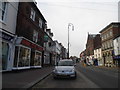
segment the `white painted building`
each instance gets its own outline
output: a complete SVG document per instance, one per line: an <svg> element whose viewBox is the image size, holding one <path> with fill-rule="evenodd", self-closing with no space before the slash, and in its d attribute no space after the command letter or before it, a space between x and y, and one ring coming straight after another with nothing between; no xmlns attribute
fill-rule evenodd
<svg viewBox="0 0 120 90"><path fill-rule="evenodd" d="M89 63L93 65L93 61L94 55L89 55L91 56L86 56L86 63Z"/></svg>
<svg viewBox="0 0 120 90"><path fill-rule="evenodd" d="M96 49L94 51L94 58L98 60L98 66L102 66L103 65L102 54L102 49L100 48Z"/></svg>
<svg viewBox="0 0 120 90"><path fill-rule="evenodd" d="M44 49L45 47L44 54L44 64L47 64L48 65L52 63L52 50L53 52L52 47L53 43L52 36L53 38L53 33L51 33L51 29L46 29L46 35L48 39L47 40L44 44Z"/></svg>
<svg viewBox="0 0 120 90"><path fill-rule="evenodd" d="M3 64L1 65L0 66L2 66L2 71L11 71L13 66L14 54L15 46L14 44L15 38L16 22L17 18L18 6L18 2L1 2L0 0L0 15L1 13L0 18L0 44L2 44L2 46L0 46L0 52L2 52L0 56L1 59L2 57L2 61L0 61L0 64Z"/></svg>
<svg viewBox="0 0 120 90"><path fill-rule="evenodd" d="M114 58L116 65L120 64L120 36L118 37L113 40L114 48Z"/></svg>
<svg viewBox="0 0 120 90"><path fill-rule="evenodd" d="M114 48L114 52L115 56L120 55L120 36L118 37L113 40Z"/></svg>
<svg viewBox="0 0 120 90"><path fill-rule="evenodd" d="M52 47L55 54L55 66L57 63L60 59L61 50L61 46L59 44L57 40L56 41L55 39L54 44Z"/></svg>

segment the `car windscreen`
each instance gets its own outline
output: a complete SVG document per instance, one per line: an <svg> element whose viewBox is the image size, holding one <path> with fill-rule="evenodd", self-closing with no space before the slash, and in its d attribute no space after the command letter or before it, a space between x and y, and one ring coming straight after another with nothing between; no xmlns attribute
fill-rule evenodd
<svg viewBox="0 0 120 90"><path fill-rule="evenodd" d="M73 66L74 65L73 61L59 61L58 64L58 66Z"/></svg>

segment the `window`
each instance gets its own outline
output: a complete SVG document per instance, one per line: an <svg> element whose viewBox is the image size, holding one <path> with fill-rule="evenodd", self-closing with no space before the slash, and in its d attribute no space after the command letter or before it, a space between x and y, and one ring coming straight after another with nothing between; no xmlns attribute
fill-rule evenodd
<svg viewBox="0 0 120 90"><path fill-rule="evenodd" d="M110 48L110 41L108 41L108 48Z"/></svg>
<svg viewBox="0 0 120 90"><path fill-rule="evenodd" d="M108 32L106 35L106 38L109 38Z"/></svg>
<svg viewBox="0 0 120 90"><path fill-rule="evenodd" d="M104 47L105 50L107 47L105 42Z"/></svg>
<svg viewBox="0 0 120 90"><path fill-rule="evenodd" d="M110 36L112 36L112 31L110 31Z"/></svg>
<svg viewBox="0 0 120 90"><path fill-rule="evenodd" d="M106 39L106 33L104 36L104 39Z"/></svg>
<svg viewBox="0 0 120 90"><path fill-rule="evenodd" d="M102 42L104 40L102 35Z"/></svg>
<svg viewBox="0 0 120 90"><path fill-rule="evenodd" d="M6 15L7 6L7 2L1 2L0 0L0 12L3 14L0 14L0 20L5 21Z"/></svg>
<svg viewBox="0 0 120 90"><path fill-rule="evenodd" d="M41 56L42 56L41 52L36 51L35 54L34 62L34 66L41 66Z"/></svg>
<svg viewBox="0 0 120 90"><path fill-rule="evenodd" d="M39 27L42 28L42 21L40 17L39 20Z"/></svg>
<svg viewBox="0 0 120 90"><path fill-rule="evenodd" d="M118 42L118 37L116 40L117 44Z"/></svg>
<svg viewBox="0 0 120 90"><path fill-rule="evenodd" d="M35 20L35 12L31 7L31 13L30 17L34 22Z"/></svg>
<svg viewBox="0 0 120 90"><path fill-rule="evenodd" d="M17 64L18 60L19 48L18 46L15 47L15 51L14 62L14 67L18 67L17 66L18 62Z"/></svg>
<svg viewBox="0 0 120 90"><path fill-rule="evenodd" d="M111 39L110 44L110 46L113 47L113 43Z"/></svg>
<svg viewBox="0 0 120 90"><path fill-rule="evenodd" d="M102 44L102 49L104 49L104 44Z"/></svg>
<svg viewBox="0 0 120 90"><path fill-rule="evenodd" d="M36 42L38 41L38 33L35 29L33 32L33 41Z"/></svg>
<svg viewBox="0 0 120 90"><path fill-rule="evenodd" d="M2 70L6 70L7 69L8 57L9 47L8 43L2 42Z"/></svg>
<svg viewBox="0 0 120 90"><path fill-rule="evenodd" d="M51 42L48 43L49 47L51 47Z"/></svg>
<svg viewBox="0 0 120 90"><path fill-rule="evenodd" d="M30 49L22 47L20 47L19 60L18 67L25 67L30 65Z"/></svg>

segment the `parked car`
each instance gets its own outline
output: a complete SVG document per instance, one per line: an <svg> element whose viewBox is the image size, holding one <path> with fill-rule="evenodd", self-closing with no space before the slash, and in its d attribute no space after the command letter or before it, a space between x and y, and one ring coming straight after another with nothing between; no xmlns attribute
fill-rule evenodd
<svg viewBox="0 0 120 90"><path fill-rule="evenodd" d="M57 67L56 65L53 71L53 76L55 79L58 78L65 78L69 77L70 78L74 78L75 79L77 75L76 73L75 66L77 64L74 64L73 60L69 59L63 59L65 60L61 60L59 61Z"/></svg>

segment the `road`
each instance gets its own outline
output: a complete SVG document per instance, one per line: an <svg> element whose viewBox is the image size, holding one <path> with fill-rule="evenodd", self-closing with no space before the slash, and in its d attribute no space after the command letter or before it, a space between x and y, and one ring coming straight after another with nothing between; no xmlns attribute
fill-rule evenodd
<svg viewBox="0 0 120 90"><path fill-rule="evenodd" d="M77 77L74 81L74 79L53 79L52 74L45 79L34 86L32 87L33 89L36 88L118 88L118 72L117 68L116 70L101 68L96 67L92 66L90 66L84 67L79 64L78 66L78 63L76 67L77 73Z"/></svg>

